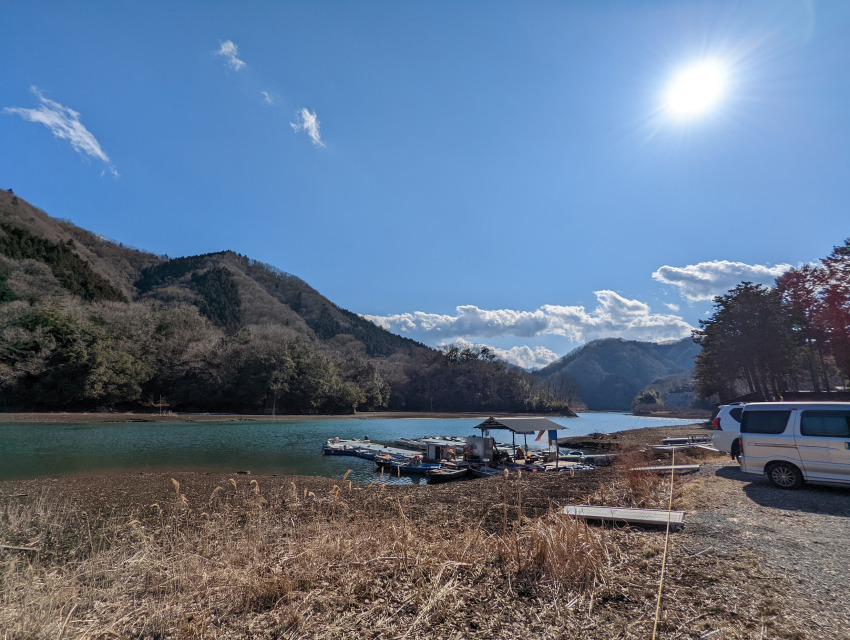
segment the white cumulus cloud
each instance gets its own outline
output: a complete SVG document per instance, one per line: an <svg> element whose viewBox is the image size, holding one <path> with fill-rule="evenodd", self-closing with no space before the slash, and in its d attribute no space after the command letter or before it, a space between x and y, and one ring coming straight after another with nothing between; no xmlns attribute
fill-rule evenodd
<svg viewBox="0 0 850 640"><path fill-rule="evenodd" d="M547 348L542 346L532 347L525 345L520 345L505 349L490 347L497 357L507 362L527 370L540 369L559 359L559 355Z"/></svg>
<svg viewBox="0 0 850 640"><path fill-rule="evenodd" d="M584 342L609 337L619 337L629 340L640 340L657 342L680 339L690 335L693 328L679 316L653 313L647 304L638 300L629 299L609 290L594 291L598 304L592 311L588 312L584 306L567 306L545 305L541 308L550 318L549 327L546 332L566 337L575 342Z"/></svg>
<svg viewBox="0 0 850 640"><path fill-rule="evenodd" d="M314 145L321 147L325 146L321 138L320 131L320 123L315 112L310 112L307 108L302 108L296 115L296 122L291 122L290 125L296 133L304 131L310 137Z"/></svg>
<svg viewBox="0 0 850 640"><path fill-rule="evenodd" d="M746 263L718 260L682 267L662 266L651 275L658 282L678 287L682 297L690 302L712 300L715 296L723 294L743 281L748 281L757 284L772 285L777 277L793 267L788 264L778 264L771 267L764 265L751 265Z"/></svg>
<svg viewBox="0 0 850 640"><path fill-rule="evenodd" d="M450 339L465 336L473 336L489 338L510 335L524 337L532 337L543 333L549 323L542 310L532 312L508 310L484 310L472 305L464 305L456 308L457 315L436 314L419 311L388 316L364 316L369 320L390 331L412 333L437 339Z"/></svg>
<svg viewBox="0 0 850 640"><path fill-rule="evenodd" d="M223 57L225 61L225 65L236 71L238 71L247 66L245 62L238 57L238 47L232 40L227 40L221 43L219 50L214 53L217 55Z"/></svg>
<svg viewBox="0 0 850 640"><path fill-rule="evenodd" d="M28 121L45 125L58 138L68 140L74 149L78 152L100 160L107 166L107 170L114 175L119 176L117 171L95 137L80 121L80 113L42 95L36 86L32 86L31 90L38 98L40 103L39 107L32 109L17 107L7 107L3 109L3 113L17 115Z"/></svg>
<svg viewBox="0 0 850 640"><path fill-rule="evenodd" d="M478 348L487 347L498 358L503 361L527 370L540 369L557 360L560 356L546 347L539 346L533 347L524 345L516 346L507 349L503 349L480 343L473 343L461 338L452 343L462 348Z"/></svg>
<svg viewBox="0 0 850 640"><path fill-rule="evenodd" d="M458 306L455 314L433 314L420 311L386 316L363 316L384 329L413 338L428 344L433 344L459 338L493 338L507 336L530 338L545 335L561 336L579 343L606 337L621 337L625 339L657 341L680 339L689 335L693 328L679 316L654 314L648 305L640 301L628 299L612 291L604 290L595 292L598 304L591 312L582 306L545 305L534 311L502 310L485 310L472 305Z"/></svg>

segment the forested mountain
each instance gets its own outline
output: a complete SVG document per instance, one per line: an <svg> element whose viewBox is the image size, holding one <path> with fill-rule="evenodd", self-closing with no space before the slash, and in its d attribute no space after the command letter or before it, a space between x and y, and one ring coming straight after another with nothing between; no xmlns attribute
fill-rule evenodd
<svg viewBox="0 0 850 640"><path fill-rule="evenodd" d="M495 360L488 351L447 349L441 352L388 332L334 304L297 277L229 251L171 259L122 246L42 212L8 191L0 191L0 410L126 408L164 406L173 410L312 413L345 413L357 410L509 411L547 411L567 408L536 387L532 378Z"/></svg>
<svg viewBox="0 0 850 640"><path fill-rule="evenodd" d="M537 376L546 383L560 396L566 393L576 396L591 410L629 410L636 395L647 385L657 379L689 372L694 366L694 359L701 349L690 338L663 344L609 338L590 342L537 372Z"/></svg>

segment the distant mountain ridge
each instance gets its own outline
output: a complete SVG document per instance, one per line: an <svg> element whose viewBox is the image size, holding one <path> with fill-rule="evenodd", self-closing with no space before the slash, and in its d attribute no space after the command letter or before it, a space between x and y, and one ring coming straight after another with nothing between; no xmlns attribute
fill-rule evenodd
<svg viewBox="0 0 850 640"><path fill-rule="evenodd" d="M629 341L617 338L607 338L585 344L536 373L544 381L570 381L577 386L578 396L590 410L629 410L633 399L647 385L657 379L689 372L694 366L694 358L700 351L700 347L689 338L662 344L649 342Z"/></svg>

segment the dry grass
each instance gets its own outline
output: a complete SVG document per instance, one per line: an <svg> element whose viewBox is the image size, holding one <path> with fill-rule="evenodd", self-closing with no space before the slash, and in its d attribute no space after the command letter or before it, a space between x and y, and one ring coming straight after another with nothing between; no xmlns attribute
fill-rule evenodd
<svg viewBox="0 0 850 640"><path fill-rule="evenodd" d="M39 549L38 554L8 550L2 562L3 586L0 625L6 639L74 637L334 637L378 631L414 637L427 628L467 615L469 595L498 602L519 588L578 600L606 581L620 557L612 533L552 515L522 527L512 521L506 535L491 535L480 528L424 529L405 514L405 500L380 485L358 490L344 480L323 495L289 482L264 489L257 480L215 486L204 504L193 504L173 477L169 502L153 503L129 513L99 514L95 520L74 504L50 499L46 493L33 502L8 501L0 520L4 541Z"/></svg>
<svg viewBox="0 0 850 640"><path fill-rule="evenodd" d="M559 515L554 507L539 513L540 491L558 481L566 487L577 480L565 473L556 478L521 475L464 483L481 502L478 508L449 514L434 507L439 498L461 488L360 486L341 480L219 478L211 484L192 477L160 479L157 502L117 501L112 493L96 504L63 499L50 490L25 499L7 499L0 512L0 539L5 545L39 550L0 549L0 636L5 640L52 638L424 638L645 638L652 625L663 532L594 526ZM664 479L652 474L632 474L622 469L600 474L585 496L587 502L657 507L664 494ZM678 598L665 608L661 637L701 637L685 633L701 598L684 582L670 585ZM699 619L700 633L725 628L727 613L717 608Z"/></svg>

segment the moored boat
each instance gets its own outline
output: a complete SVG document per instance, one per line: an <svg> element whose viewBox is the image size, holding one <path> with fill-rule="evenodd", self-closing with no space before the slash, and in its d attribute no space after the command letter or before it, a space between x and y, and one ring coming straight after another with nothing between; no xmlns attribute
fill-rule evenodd
<svg viewBox="0 0 850 640"><path fill-rule="evenodd" d="M388 456L382 455L375 458L375 462L378 467L386 471L397 473L410 474L425 474L429 471L441 469L440 463L423 463L419 457L415 457L408 460L399 460Z"/></svg>
<svg viewBox="0 0 850 640"><path fill-rule="evenodd" d="M432 470L427 472L429 483L440 483L463 479L468 477L468 468L462 468L457 469L447 468L442 468L440 469Z"/></svg>
<svg viewBox="0 0 850 640"><path fill-rule="evenodd" d="M324 455L340 455L351 456L358 455L358 448L347 444L341 444L328 441L323 445L322 450Z"/></svg>
<svg viewBox="0 0 850 640"><path fill-rule="evenodd" d="M469 471L473 476L477 478L481 478L492 477L500 474L502 472L498 469L494 468L483 465L475 465L469 467Z"/></svg>

